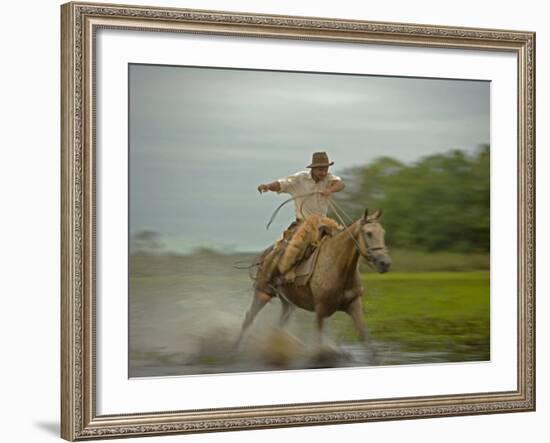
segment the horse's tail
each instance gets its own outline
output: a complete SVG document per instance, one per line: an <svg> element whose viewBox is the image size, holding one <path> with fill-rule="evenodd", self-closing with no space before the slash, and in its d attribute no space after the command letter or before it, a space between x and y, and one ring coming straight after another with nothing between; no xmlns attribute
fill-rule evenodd
<svg viewBox="0 0 550 443"><path fill-rule="evenodd" d="M249 260L244 260L238 261L233 263L232 267L236 269L243 270L249 270L249 278L255 282L257 278L257 273L258 269L262 266L267 256L273 249L273 245L266 249L260 254L255 257L250 264ZM248 264L242 267L238 265L246 263Z"/></svg>
<svg viewBox="0 0 550 443"><path fill-rule="evenodd" d="M258 268L262 263L262 255L258 255L260 256L255 257L251 264L248 260L244 260L238 261L233 263L232 268L240 270L248 270L249 278L254 281L256 280L256 276ZM240 266L241 264L245 264L244 266Z"/></svg>

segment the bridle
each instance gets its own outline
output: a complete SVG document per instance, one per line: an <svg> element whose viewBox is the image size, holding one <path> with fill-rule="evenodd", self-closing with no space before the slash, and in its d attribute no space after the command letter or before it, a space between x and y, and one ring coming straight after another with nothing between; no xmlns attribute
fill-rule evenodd
<svg viewBox="0 0 550 443"><path fill-rule="evenodd" d="M370 267L375 270L373 266L374 256L373 252L387 249L385 246L378 246L374 247L370 246L367 236L363 229L364 224L375 223L371 220L365 219L360 222L359 231L359 235L362 239L366 249L366 251L362 248L360 244L349 228L345 223L340 213L344 213L351 222L351 218L347 215L343 209L339 207L333 199L329 197L328 201L331 208L338 218L344 227L344 229L348 234L352 240L358 252L367 262Z"/></svg>
<svg viewBox="0 0 550 443"><path fill-rule="evenodd" d="M373 223L373 221L368 221L368 220L360 224L360 235L366 248L366 251L361 250L360 245L358 251L362 257L366 259L369 264L374 261L374 252L378 251L382 251L386 250L386 246L376 246L374 247L369 245L368 237L362 228L366 224Z"/></svg>

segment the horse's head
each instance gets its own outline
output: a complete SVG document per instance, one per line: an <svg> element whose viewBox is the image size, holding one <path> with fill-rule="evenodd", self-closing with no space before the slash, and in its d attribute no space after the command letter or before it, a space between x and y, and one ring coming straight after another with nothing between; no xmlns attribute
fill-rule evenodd
<svg viewBox="0 0 550 443"><path fill-rule="evenodd" d="M378 272L383 273L388 272L392 262L385 245L384 235L385 231L380 222L382 214L382 210L378 210L371 215L368 215L368 208L359 222L360 229L358 239L360 248L360 252L363 257L375 267Z"/></svg>

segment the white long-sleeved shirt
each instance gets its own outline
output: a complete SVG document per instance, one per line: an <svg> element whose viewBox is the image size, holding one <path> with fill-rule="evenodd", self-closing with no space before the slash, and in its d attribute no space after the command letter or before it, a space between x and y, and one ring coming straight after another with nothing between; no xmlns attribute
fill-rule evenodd
<svg viewBox="0 0 550 443"><path fill-rule="evenodd" d="M311 193L324 191L332 181L341 181L340 177L336 176L329 172L323 180L317 182L313 179L309 170L305 170L285 178L279 179L280 189L279 193L286 193L298 198L294 199L296 218L302 220L310 214L317 214L323 216L327 216L328 206L328 199L320 194L310 195Z"/></svg>

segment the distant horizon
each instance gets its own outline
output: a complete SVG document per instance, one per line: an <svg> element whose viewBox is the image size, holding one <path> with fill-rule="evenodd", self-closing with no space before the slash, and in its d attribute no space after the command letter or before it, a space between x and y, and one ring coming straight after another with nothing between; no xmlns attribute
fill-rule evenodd
<svg viewBox="0 0 550 443"><path fill-rule="evenodd" d="M378 157L389 156L409 165L426 156L460 150L472 154L482 145L490 143L489 105L490 83L485 81L380 77L337 74L322 74L145 65L130 65L129 93L130 127L129 139L130 173L129 191L130 207L129 228L130 236L147 229L161 234L169 251L188 252L203 246L217 251L258 252L271 244L294 217L291 203L282 209L269 231L264 228L272 212L288 195L270 193L259 196L256 186L304 170L314 151L327 151L335 164L330 171L338 175L351 168L369 163Z"/></svg>

